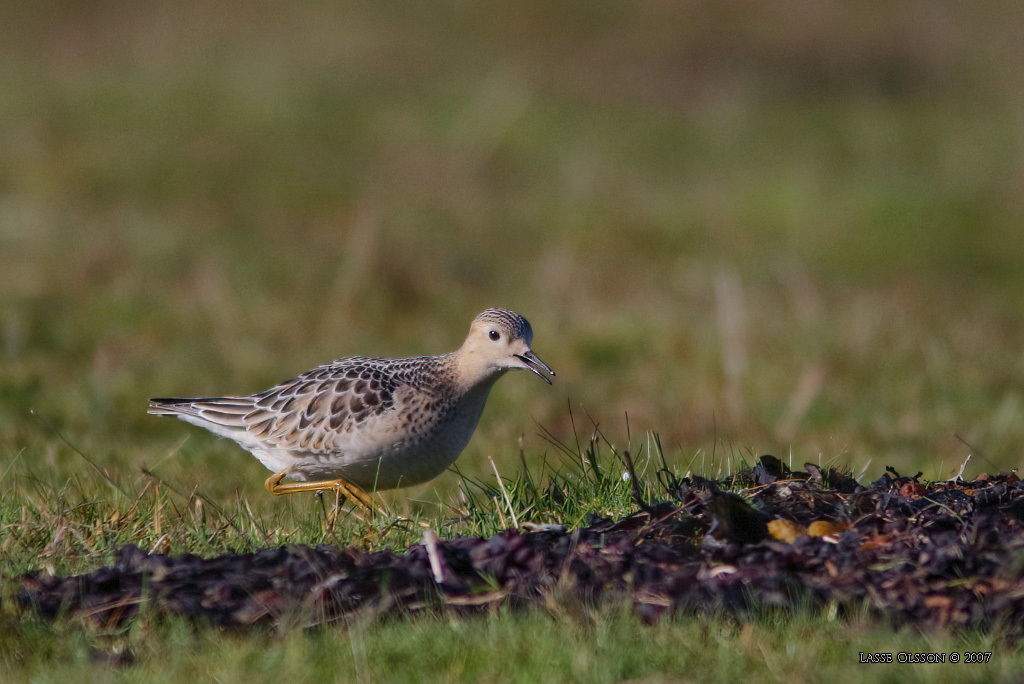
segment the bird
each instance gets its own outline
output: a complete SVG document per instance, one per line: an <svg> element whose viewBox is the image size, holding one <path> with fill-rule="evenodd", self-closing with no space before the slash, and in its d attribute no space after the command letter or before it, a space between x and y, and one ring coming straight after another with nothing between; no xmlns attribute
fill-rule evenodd
<svg viewBox="0 0 1024 684"><path fill-rule="evenodd" d="M509 370L530 370L551 386L555 372L532 351L533 329L525 317L508 309L488 308L473 319L466 339L458 350L442 355L395 359L354 356L333 361L251 396L235 396L150 399L148 414L175 417L237 442L273 473L264 483L268 492L277 495L308 491L332 490L369 514L380 513L367 493L425 483L441 474L459 457L473 435L493 384Z"/></svg>

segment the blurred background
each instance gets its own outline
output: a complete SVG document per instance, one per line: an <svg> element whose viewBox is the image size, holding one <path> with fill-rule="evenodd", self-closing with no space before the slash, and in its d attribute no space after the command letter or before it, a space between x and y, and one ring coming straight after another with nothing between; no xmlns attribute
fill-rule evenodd
<svg viewBox="0 0 1024 684"><path fill-rule="evenodd" d="M63 478L88 467L56 434L55 429L102 467L134 478L143 464L186 486L257 494L267 474L252 456L189 425L145 416L149 396L251 393L342 355L433 355L459 346L474 315L488 306L512 307L533 322L536 352L559 373L553 389L524 373L502 379L459 467L483 475L491 453L509 474L519 467L520 439L528 463L554 453L538 426L569 442L589 435L595 421L616 446L638 448L654 430L679 468L772 452L786 460L834 463L875 479L886 465L946 478L973 452L968 474L1018 467L1024 438L1024 309L1024 5L980 2L789 3L723 1L611 3L268 3L233 0L219 3L13 2L0 11L0 465L29 478ZM449 474L426 488L443 490L456 480Z"/></svg>

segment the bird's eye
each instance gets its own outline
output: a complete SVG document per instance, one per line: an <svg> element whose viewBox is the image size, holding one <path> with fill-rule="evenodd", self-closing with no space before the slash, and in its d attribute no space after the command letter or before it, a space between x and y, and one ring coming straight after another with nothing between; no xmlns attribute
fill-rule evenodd
<svg viewBox="0 0 1024 684"><path fill-rule="evenodd" d="M500 333L496 331L493 330L489 332L489 337L492 341L496 341L500 340Z"/></svg>

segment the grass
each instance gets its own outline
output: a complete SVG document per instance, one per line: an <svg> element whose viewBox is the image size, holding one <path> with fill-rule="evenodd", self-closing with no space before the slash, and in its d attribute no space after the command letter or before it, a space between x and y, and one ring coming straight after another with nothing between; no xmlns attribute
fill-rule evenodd
<svg viewBox="0 0 1024 684"><path fill-rule="evenodd" d="M409 620L373 621L302 632L215 635L176 621L140 626L123 635L83 635L80 630L63 630L59 640L45 639L54 649L18 673L39 682L74 680L175 682L199 677L228 682L291 678L300 683L336 679L346 681L419 680L429 671L432 681L586 682L686 682L826 681L840 675L853 681L947 682L953 671L958 681L990 681L1020 669L1020 655L1008 656L1003 645L982 634L925 636L908 631L894 632L807 616L770 616L743 622L717 616L673 621L646 627L630 614L607 611L574 613L570 610L557 614L500 614L464 621L451 621L427 616ZM910 653L995 652L989 664L859 665L860 652L890 652L895 649ZM115 654L133 652L135 665L120 669L97 663L99 653Z"/></svg>
<svg viewBox="0 0 1024 684"><path fill-rule="evenodd" d="M515 514L576 523L588 510L614 510L624 490L610 476L561 498L545 485L553 471L583 473L537 426L564 443L592 431L587 411L620 452L659 432L669 466L717 476L739 459L765 453L876 474L885 464L938 479L954 474L969 452L978 471L1018 468L1023 437L1024 226L1020 9L983 1L964 14L956 5L779 8L767 2L564 6L529 1L506 13L461 4L340 6L180 3L159 7L52 1L8 4L0 11L0 526L0 569L7 594L19 572L41 568L70 573L96 567L122 542L202 553L288 541L405 545L416 537L398 528L376 537L347 522L328 535L315 500L267 497L261 467L246 454L187 425L144 415L146 397L257 391L325 361L348 354L413 355L453 350L473 315L492 304L520 310L534 324L536 350L559 374L553 389L520 374L501 381L456 474L386 498L397 511L435 521L445 534L487 532L509 515L487 456L505 479ZM563 636L584 651L600 621L607 641L580 679L799 679L928 677L939 668L855 668L850 653L870 644L950 643L979 637L895 635L873 626L846 638L843 627L808 615L745 626L711 616L638 633L629 618L498 615L480 622L491 636L438 662L437 679L486 680L469 663L506 662L495 651L522 638L521 665ZM337 667L356 678L381 679L403 667L386 649L475 629L419 618L284 635L237 635L179 625L149 625L127 636L141 664L95 676L184 679L209 666L230 680L249 658L271 671ZM36 625L13 613L5 600L0 650L20 679L57 680L85 664L98 636L69 624ZM476 518L459 520L460 489L479 499ZM678 649L658 657L655 644L701 643L700 659ZM839 644L829 660L808 633ZM1018 656L1002 644L996 676ZM560 661L545 673L566 678L576 665Z"/></svg>
<svg viewBox="0 0 1024 684"><path fill-rule="evenodd" d="M366 523L342 516L340 524L328 524L327 510L311 496L290 496L285 514L256 513L242 496L217 502L197 488L185 491L148 472L136 478L120 478L92 465L83 454L83 474L57 489L36 481L0 498L0 522L5 532L0 564L2 609L0 613L0 662L12 681L57 681L84 677L92 681L180 681L201 676L227 681L288 677L315 682L329 676L355 681L410 680L429 675L431 681L738 681L826 681L840 675L858 681L940 681L953 665L863 665L861 653L943 653L988 652L992 658L987 665L957 664L964 681L990 681L1024 665L1024 651L1000 630L922 633L909 628L894 630L861 614L838 616L827 606L783 611L761 607L745 614L680 614L651 625L642 623L626 604L593 605L554 595L542 608L523 612L503 608L470 618L429 611L397 616L366 613L360 617L305 628L283 621L273 627L231 630L145 612L125 627L103 627L74 617L45 622L14 607L17 573L26 568L61 574L89 571L109 560L114 549L129 543L162 552L211 554L291 543L357 545L361 548L403 548L420 540L422 520L444 535L489 536L516 521L582 524L588 512L615 517L636 510L623 454L595 427L568 445L547 434L555 454L533 469L523 464L514 476L485 480L461 476L459 490L436 511L422 505L411 510L412 522L382 520ZM665 498L654 472L667 466L657 435L648 434L633 459L640 493L647 502ZM724 477L748 465L743 455L698 455L706 473Z"/></svg>
<svg viewBox="0 0 1024 684"><path fill-rule="evenodd" d="M557 523L580 527L589 513L618 517L635 510L629 485L622 475L626 465L599 431L577 449L554 440L559 456L534 468L523 466L507 478L495 469L490 479L461 476L458 491L436 502L411 502L398 495L386 495L396 512L412 518L408 523L387 519L365 523L344 513L331 525L329 513L334 501L305 495L283 497L273 512L256 507L238 493L220 500L195 483L187 489L143 467L140 475L128 477L102 469L81 453L81 474L59 484L29 479L10 486L0 505L0 522L5 532L0 561L0 574L12 578L28 567L67 575L87 571L126 543L166 553L202 553L208 555L229 550L250 550L289 543L359 545L370 548L405 547L420 540L422 529L414 523L419 520L440 527L444 535L489 536L518 522ZM641 491L650 498L657 495L651 483L645 480ZM664 466L644 455L643 467Z"/></svg>

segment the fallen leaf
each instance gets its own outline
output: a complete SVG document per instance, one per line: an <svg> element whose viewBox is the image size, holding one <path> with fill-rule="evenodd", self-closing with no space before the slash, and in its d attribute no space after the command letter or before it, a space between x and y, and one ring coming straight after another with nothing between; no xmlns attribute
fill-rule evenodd
<svg viewBox="0 0 1024 684"><path fill-rule="evenodd" d="M801 525L792 521L781 518L777 518L767 523L768 531L773 538L784 543L791 544L798 538L807 534L807 529Z"/></svg>
<svg viewBox="0 0 1024 684"><path fill-rule="evenodd" d="M807 534L812 537L819 537L829 535L838 535L851 528L851 524L838 524L823 520L819 520L811 523L807 530Z"/></svg>

